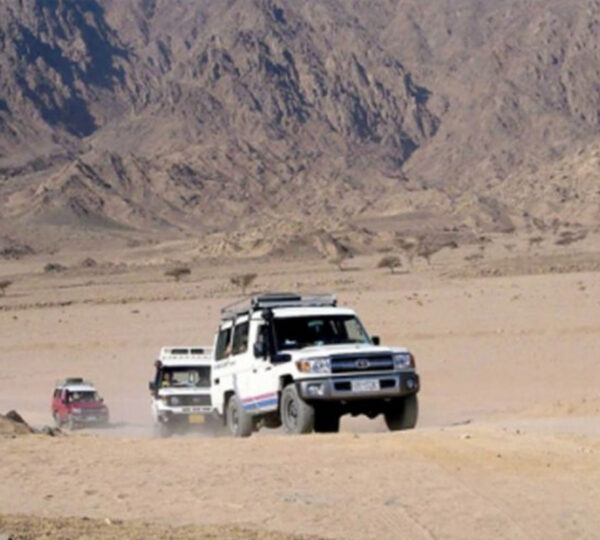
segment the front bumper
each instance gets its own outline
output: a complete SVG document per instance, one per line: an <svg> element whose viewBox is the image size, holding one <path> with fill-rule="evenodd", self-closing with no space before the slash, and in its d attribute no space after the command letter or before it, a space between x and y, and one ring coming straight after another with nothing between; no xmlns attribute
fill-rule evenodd
<svg viewBox="0 0 600 540"><path fill-rule="evenodd" d="M71 413L71 417L74 422L79 425L88 425L103 424L107 424L109 420L109 412L97 412L93 413L87 412L82 414Z"/></svg>
<svg viewBox="0 0 600 540"><path fill-rule="evenodd" d="M330 376L326 378L319 378L296 381L297 388L300 395L305 401L342 401L400 397L417 393L420 388L419 376L414 372L396 372L392 373L367 374L344 376ZM368 390L360 389L355 389L356 381L371 381L372 388Z"/></svg>
<svg viewBox="0 0 600 540"><path fill-rule="evenodd" d="M157 413L158 421L165 423L189 423L190 417L199 416L204 416L208 422L217 417L215 409L211 406L184 406L180 407L166 407L158 409Z"/></svg>

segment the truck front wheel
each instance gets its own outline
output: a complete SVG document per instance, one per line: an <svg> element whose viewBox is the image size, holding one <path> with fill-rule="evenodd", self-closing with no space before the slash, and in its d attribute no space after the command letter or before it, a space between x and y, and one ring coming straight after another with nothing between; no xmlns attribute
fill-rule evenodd
<svg viewBox="0 0 600 540"><path fill-rule="evenodd" d="M283 390L281 398L281 415L282 423L286 432L292 434L303 434L310 433L314 430L315 421L314 408L303 400L299 395L295 385L290 384Z"/></svg>
<svg viewBox="0 0 600 540"><path fill-rule="evenodd" d="M253 423L252 418L249 414L245 412L239 401L235 395L232 395L227 404L226 417L227 425L232 435L236 437L247 437L251 435L253 431Z"/></svg>
<svg viewBox="0 0 600 540"><path fill-rule="evenodd" d="M398 399L392 401L384 412L385 420L389 430L394 431L411 429L416 426L418 414L418 402L416 393L411 395Z"/></svg>

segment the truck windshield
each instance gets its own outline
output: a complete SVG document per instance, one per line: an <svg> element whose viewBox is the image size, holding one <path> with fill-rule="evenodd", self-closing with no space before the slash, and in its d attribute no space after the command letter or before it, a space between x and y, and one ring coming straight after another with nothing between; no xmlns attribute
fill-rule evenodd
<svg viewBox="0 0 600 540"><path fill-rule="evenodd" d="M160 387L206 387L210 386L210 366L201 366L199 367L171 367L162 369L159 375Z"/></svg>
<svg viewBox="0 0 600 540"><path fill-rule="evenodd" d="M329 316L316 316L281 318L275 318L274 323L275 337L278 351L308 347L336 344L365 344L370 343L370 339L359 320L354 315L333 315Z"/></svg>

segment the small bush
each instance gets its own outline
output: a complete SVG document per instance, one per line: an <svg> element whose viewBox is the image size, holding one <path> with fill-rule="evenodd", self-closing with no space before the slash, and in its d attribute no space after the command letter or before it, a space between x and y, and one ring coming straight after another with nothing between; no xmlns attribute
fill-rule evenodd
<svg viewBox="0 0 600 540"><path fill-rule="evenodd" d="M346 269L344 266L345 261L352 258L353 257L349 254L340 254L330 259L329 262L334 265L341 271L345 271Z"/></svg>
<svg viewBox="0 0 600 540"><path fill-rule="evenodd" d="M388 268L393 275L395 273L395 269L402 266L402 262L399 256L388 255L382 258L379 262L377 266L379 268Z"/></svg>
<svg viewBox="0 0 600 540"><path fill-rule="evenodd" d="M180 267L176 267L169 270L165 272L165 276L174 278L176 282L180 281L182 277L192 274L190 268L182 266Z"/></svg>
<svg viewBox="0 0 600 540"><path fill-rule="evenodd" d="M47 263L44 268L44 272L47 273L56 273L63 272L67 270L67 267L61 264L57 263Z"/></svg>
<svg viewBox="0 0 600 540"><path fill-rule="evenodd" d="M4 281L0 281L0 296L4 296L7 288L11 285L12 285L13 282L9 280L2 280Z"/></svg>
<svg viewBox="0 0 600 540"><path fill-rule="evenodd" d="M235 275L230 278L230 282L234 285L240 288L244 295L248 286L252 284L257 277L257 274L253 273L243 274Z"/></svg>

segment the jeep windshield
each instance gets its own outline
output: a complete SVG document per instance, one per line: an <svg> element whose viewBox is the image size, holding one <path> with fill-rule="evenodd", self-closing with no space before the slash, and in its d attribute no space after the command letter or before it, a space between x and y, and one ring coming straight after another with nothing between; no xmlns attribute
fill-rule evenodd
<svg viewBox="0 0 600 540"><path fill-rule="evenodd" d="M202 366L200 367L171 367L163 368L159 374L160 387L206 387L210 386L210 366Z"/></svg>
<svg viewBox="0 0 600 540"><path fill-rule="evenodd" d="M69 391L69 401L72 403L80 403L99 402L100 398L96 391Z"/></svg>
<svg viewBox="0 0 600 540"><path fill-rule="evenodd" d="M325 316L317 316L276 318L273 322L277 351L296 349L314 346L341 344L368 344L372 342L357 317L350 315L329 315Z"/></svg>

